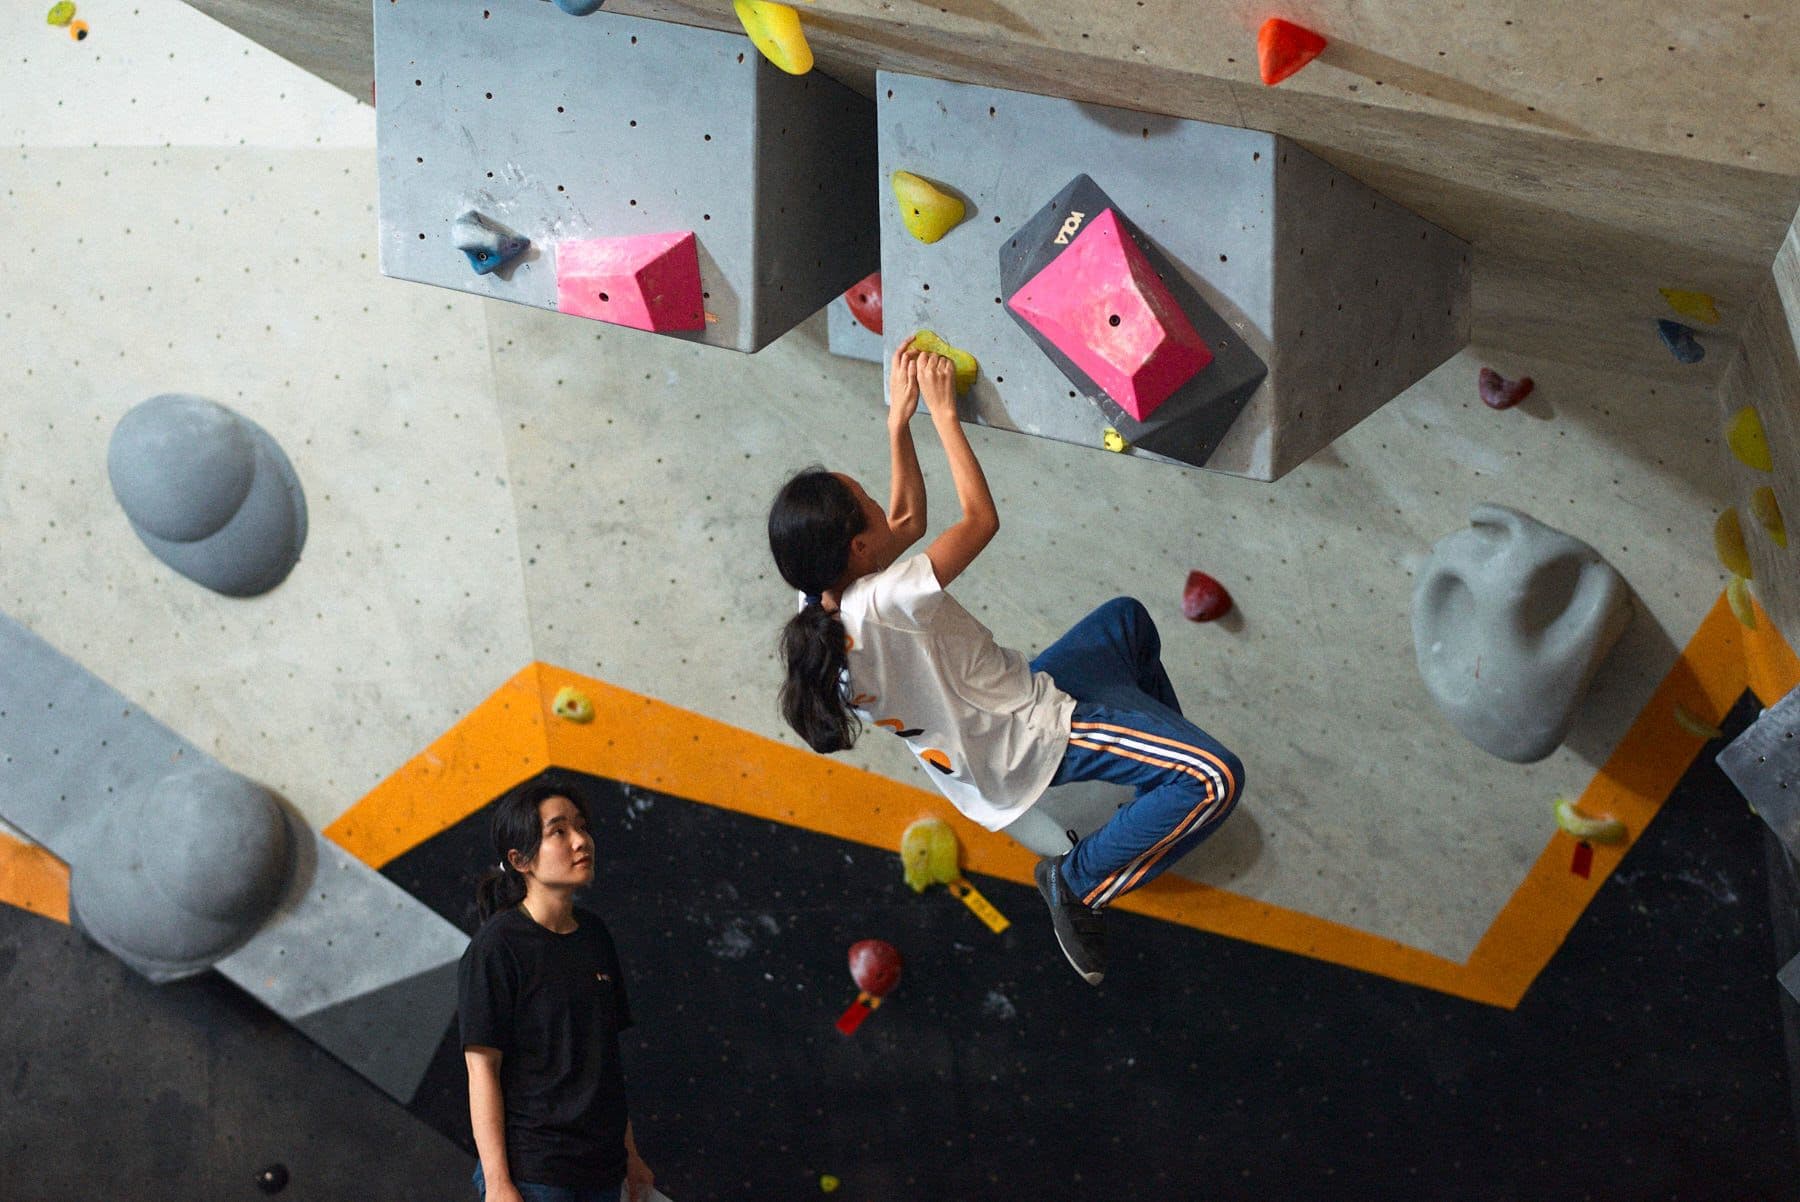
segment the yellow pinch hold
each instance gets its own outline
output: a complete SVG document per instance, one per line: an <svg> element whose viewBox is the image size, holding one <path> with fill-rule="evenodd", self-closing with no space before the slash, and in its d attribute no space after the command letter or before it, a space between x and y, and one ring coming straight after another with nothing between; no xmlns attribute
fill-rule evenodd
<svg viewBox="0 0 1800 1202"><path fill-rule="evenodd" d="M777 68L791 75L804 75L814 67L814 57L801 26L797 11L789 5L761 0L734 0L734 10L745 31L761 54Z"/></svg>
<svg viewBox="0 0 1800 1202"><path fill-rule="evenodd" d="M1726 434L1728 446L1734 456L1745 465L1764 472L1772 471L1772 457L1760 416L1753 406L1744 406L1735 413L1728 424Z"/></svg>
<svg viewBox="0 0 1800 1202"><path fill-rule="evenodd" d="M1676 724L1689 734L1708 740L1720 737L1723 733L1721 728L1715 725L1708 724L1678 703L1673 706L1673 716Z"/></svg>
<svg viewBox="0 0 1800 1202"><path fill-rule="evenodd" d="M901 836L900 851L906 883L916 892L922 892L932 884L946 884L959 879L959 844L953 829L942 819L929 817L915 821L906 828Z"/></svg>
<svg viewBox="0 0 1800 1202"><path fill-rule="evenodd" d="M1758 628L1753 604L1745 578L1734 574L1726 587L1726 596L1728 604L1734 615L1745 628L1753 630Z"/></svg>
<svg viewBox="0 0 1800 1202"><path fill-rule="evenodd" d="M910 233L922 242L929 244L939 240L963 219L966 211L964 203L956 197L948 194L920 176L897 169L891 176L891 186L899 205L903 222Z"/></svg>
<svg viewBox="0 0 1800 1202"><path fill-rule="evenodd" d="M1715 549L1719 559L1728 571L1747 580L1754 578L1753 566L1744 539L1740 520L1736 508L1727 508L1719 516L1715 523L1714 533Z"/></svg>
<svg viewBox="0 0 1800 1202"><path fill-rule="evenodd" d="M1556 819L1560 828L1576 838L1590 842L1608 844L1623 842L1628 834L1623 823L1610 817L1598 818L1589 817L1580 813L1570 800L1558 798L1555 804Z"/></svg>
<svg viewBox="0 0 1800 1202"><path fill-rule="evenodd" d="M1720 318L1714 296L1702 291L1664 288L1658 290L1672 310L1681 315L1706 324L1716 324Z"/></svg>
<svg viewBox="0 0 1800 1202"><path fill-rule="evenodd" d="M910 341L910 345L921 352L946 356L952 360L955 370L955 391L959 396L965 394L972 386L980 369L976 358L967 352L952 346L931 330L923 329L915 333Z"/></svg>
<svg viewBox="0 0 1800 1202"><path fill-rule="evenodd" d="M1122 453L1128 448L1128 442L1115 428L1107 427L1103 432L1103 448L1111 452Z"/></svg>
<svg viewBox="0 0 1800 1202"><path fill-rule="evenodd" d="M1750 504L1751 512L1768 535L1778 546L1785 549L1788 545L1784 518L1773 488L1769 486L1762 486L1753 491Z"/></svg>

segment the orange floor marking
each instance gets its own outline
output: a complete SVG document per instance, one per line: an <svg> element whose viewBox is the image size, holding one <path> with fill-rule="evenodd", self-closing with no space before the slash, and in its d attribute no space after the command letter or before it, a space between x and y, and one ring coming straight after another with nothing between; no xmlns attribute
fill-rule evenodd
<svg viewBox="0 0 1800 1202"><path fill-rule="evenodd" d="M1036 856L1004 836L988 833L963 818L941 797L558 667L537 662L524 669L419 755L327 827L324 833L374 868L381 866L478 810L507 788L553 764L893 852L907 824L929 814L948 820L964 844L964 869L1029 885ZM1596 847L1592 874L1586 880L1568 871L1574 841L1554 830L1544 851L1464 964L1338 923L1169 875L1115 903L1117 907L1510 1009L1516 1006L1630 846ZM1635 838L1659 809L1704 743L1674 723L1676 703L1706 722L1718 722L1747 687L1769 705L1800 683L1800 662L1759 607L1755 632L1738 625L1721 595L1684 652L1577 802L1584 812L1620 818ZM0 898L66 918L66 878L27 854L0 847ZM551 700L566 685L582 689L594 703L594 721L579 725L552 715ZM1553 798L1542 798L1547 827Z"/></svg>
<svg viewBox="0 0 1800 1202"><path fill-rule="evenodd" d="M65 864L40 847L0 833L0 901L66 924L69 920L68 909L69 870Z"/></svg>

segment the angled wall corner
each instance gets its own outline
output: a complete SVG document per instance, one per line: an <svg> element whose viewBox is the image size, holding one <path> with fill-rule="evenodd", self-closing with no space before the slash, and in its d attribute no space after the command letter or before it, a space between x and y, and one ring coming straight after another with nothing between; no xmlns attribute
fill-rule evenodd
<svg viewBox="0 0 1800 1202"><path fill-rule="evenodd" d="M790 77L764 61L741 35L601 12L575 19L548 2L476 8L442 0L376 5L375 27L381 271L387 275L553 310L558 308L558 245L692 230L697 246L705 318L698 329L666 329L667 336L749 352L766 346L876 266L873 104L820 73ZM455 248L452 223L468 209L531 240L531 247L505 268L478 274Z"/></svg>
<svg viewBox="0 0 1800 1202"><path fill-rule="evenodd" d="M1736 507L1755 572L1751 588L1788 644L1800 646L1800 221L1798 217L1779 248L1760 294L1743 323L1740 346L1717 388L1721 429L1746 405L1756 410L1767 440L1772 470L1764 472L1730 457ZM1759 489L1771 489L1787 528L1785 548L1755 515L1753 496Z"/></svg>
<svg viewBox="0 0 1800 1202"><path fill-rule="evenodd" d="M1264 481L1277 479L1462 349L1469 329L1469 248L1464 242L1373 191L1286 139L1268 133L884 71L877 81L881 176L905 169L959 193L969 208L964 221L931 245L908 236L892 203L881 209L886 350L921 328L933 329L980 360L982 373L963 405L964 416L981 423L1100 449L1109 425L1125 436L1130 452ZM1156 415L1140 429L1111 411L1092 380L1071 373L1006 314L1003 259L1034 249L1017 243L1058 227L1041 215L1077 176L1086 176L1136 229L1142 247L1184 307L1214 350L1235 339L1268 371L1221 428L1198 420L1173 443ZM1228 354L1192 378L1196 390L1235 361Z"/></svg>

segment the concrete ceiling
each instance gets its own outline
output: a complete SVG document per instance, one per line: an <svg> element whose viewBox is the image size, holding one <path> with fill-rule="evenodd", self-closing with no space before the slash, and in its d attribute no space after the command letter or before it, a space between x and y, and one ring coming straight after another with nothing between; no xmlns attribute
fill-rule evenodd
<svg viewBox="0 0 1800 1202"><path fill-rule="evenodd" d="M1800 40L1784 34L1797 15L1788 0L1685 3L1623 0L1601 7L1515 3L1445 6L1410 0L1321 0L1284 7L1282 15L1321 31L1332 42L1321 59L1277 88L1263 87L1256 74L1255 32L1268 10L1242 2L1204 6L1167 0L1096 6L1081 0L947 0L934 6L890 0L819 0L802 11L821 68L868 93L878 67L1049 94L1283 133L1476 246L1474 344L1491 355L1537 357L1711 383L1729 360L1741 325L1800 201ZM372 40L369 8L359 0L318 0L302 10L276 0L194 0L194 6L361 98L371 91ZM1663 286L1702 289L1718 297L1723 320L1704 334L1709 357L1695 368L1678 366L1655 338L1654 318L1670 315L1656 290ZM609 10L720 28L737 28L729 5L681 0L611 0Z"/></svg>

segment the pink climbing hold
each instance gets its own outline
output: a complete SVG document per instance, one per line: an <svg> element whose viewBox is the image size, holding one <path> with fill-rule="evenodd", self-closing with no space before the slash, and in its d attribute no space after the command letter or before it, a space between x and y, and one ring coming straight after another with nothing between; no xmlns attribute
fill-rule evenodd
<svg viewBox="0 0 1800 1202"><path fill-rule="evenodd" d="M557 308L560 312L655 332L698 330L706 326L695 236L690 230L653 234L559 242L556 252Z"/></svg>
<svg viewBox="0 0 1800 1202"><path fill-rule="evenodd" d="M1123 228L1115 210L1108 208L1092 218L1065 250L1007 300L1007 306L1046 337L1138 422L1146 420L1165 400L1212 361L1212 353L1137 245Z"/></svg>

